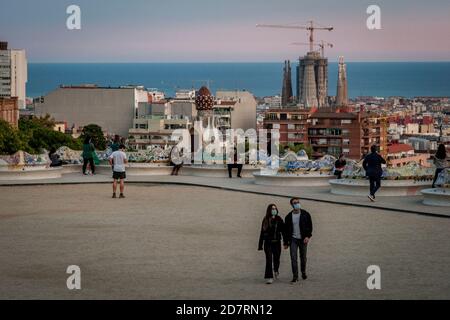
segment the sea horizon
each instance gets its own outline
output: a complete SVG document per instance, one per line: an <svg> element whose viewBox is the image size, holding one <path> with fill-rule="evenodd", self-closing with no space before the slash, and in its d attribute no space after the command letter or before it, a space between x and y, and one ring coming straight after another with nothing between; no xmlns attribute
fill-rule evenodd
<svg viewBox="0 0 450 320"><path fill-rule="evenodd" d="M28 70L27 97L37 97L47 94L62 85L78 85L87 83L107 87L114 87L128 85L141 85L147 88L155 88L163 92L168 96L174 96L176 90L181 89L199 88L209 82L210 88L213 92L220 90L246 90L258 97L280 95L281 91L283 71L283 62L30 62ZM349 98L355 98L359 96L371 96L384 97L399 96L410 98L417 96L450 96L450 61L392 61L384 62L351 61L346 62L349 93ZM329 95L335 95L337 83L337 61L329 61ZM293 91L295 96L296 60L291 60Z"/></svg>
<svg viewBox="0 0 450 320"><path fill-rule="evenodd" d="M283 63L279 61L192 61L194 62L186 61L173 61L169 62L161 61L162 62L154 61L110 61L112 62L104 61L62 61L28 61L28 64L250 64ZM410 61L402 60L374 61L370 60L364 61L360 61L346 60L345 63L450 63L450 60L424 60ZM328 60L329 63L338 62L338 60ZM289 61L293 62L298 61L298 59Z"/></svg>

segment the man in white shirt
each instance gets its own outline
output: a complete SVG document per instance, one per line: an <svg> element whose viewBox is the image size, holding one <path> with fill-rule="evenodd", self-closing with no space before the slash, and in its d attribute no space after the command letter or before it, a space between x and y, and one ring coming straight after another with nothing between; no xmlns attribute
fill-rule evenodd
<svg viewBox="0 0 450 320"><path fill-rule="evenodd" d="M122 143L118 150L113 152L109 157L109 162L112 167L113 165L113 194L112 198L116 198L117 180L120 180L120 193L119 198L125 198L124 193L124 179L126 178L125 165L128 164L127 154L124 151L125 147Z"/></svg>

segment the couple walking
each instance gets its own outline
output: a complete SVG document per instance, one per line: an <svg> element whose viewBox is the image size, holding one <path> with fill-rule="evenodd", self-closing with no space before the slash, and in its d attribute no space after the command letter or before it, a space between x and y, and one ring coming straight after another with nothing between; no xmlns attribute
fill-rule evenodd
<svg viewBox="0 0 450 320"><path fill-rule="evenodd" d="M301 208L300 200L293 197L290 201L293 210L287 214L284 220L279 216L278 208L274 204L270 204L267 208L265 216L262 223L258 247L258 250L264 250L266 257L265 277L267 285L273 283L273 279L279 277L279 272L281 249L281 241L283 241L284 250L290 248L291 265L292 269L293 277L291 281L292 284L297 283L299 278L298 267L298 252L300 255L300 263L302 279L307 280L306 270L307 252L307 247L311 237L313 228L310 214L305 210Z"/></svg>

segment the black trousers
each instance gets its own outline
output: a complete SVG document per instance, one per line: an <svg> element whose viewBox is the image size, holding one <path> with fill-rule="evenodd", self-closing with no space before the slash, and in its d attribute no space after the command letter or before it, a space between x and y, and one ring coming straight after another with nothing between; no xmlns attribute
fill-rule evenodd
<svg viewBox="0 0 450 320"><path fill-rule="evenodd" d="M61 160L55 163L51 163L50 166L51 167L59 167L63 165L63 163Z"/></svg>
<svg viewBox="0 0 450 320"><path fill-rule="evenodd" d="M238 173L237 176L240 176L241 175L242 167L243 169L243 164L229 164L227 165L228 167L228 172L230 179L232 176L232 168L236 168L238 169Z"/></svg>
<svg viewBox="0 0 450 320"><path fill-rule="evenodd" d="M181 169L183 164L181 164L175 165L174 163L173 169L171 173L171 175L178 175L179 170Z"/></svg>
<svg viewBox="0 0 450 320"><path fill-rule="evenodd" d="M375 196L375 194L381 186L381 177L377 176L371 176L369 177L370 189L370 195Z"/></svg>
<svg viewBox="0 0 450 320"><path fill-rule="evenodd" d="M93 158L84 158L83 160L83 164L82 171L83 169L83 174L86 173L87 164L89 163L91 168L91 172L94 174L95 173L95 169L94 160Z"/></svg>
<svg viewBox="0 0 450 320"><path fill-rule="evenodd" d="M273 241L264 241L264 250L266 258L265 277L265 279L272 278L273 278L273 272L278 272L280 264L281 246L281 241L271 242Z"/></svg>
<svg viewBox="0 0 450 320"><path fill-rule="evenodd" d="M435 187L435 184L437 179L439 175L444 169L442 168L436 168L434 178L432 183L432 187Z"/></svg>

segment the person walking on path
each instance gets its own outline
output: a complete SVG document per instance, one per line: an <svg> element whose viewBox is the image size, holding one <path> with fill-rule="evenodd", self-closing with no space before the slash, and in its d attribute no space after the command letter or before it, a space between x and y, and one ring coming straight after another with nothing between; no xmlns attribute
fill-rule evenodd
<svg viewBox="0 0 450 320"><path fill-rule="evenodd" d="M82 154L83 160L83 165L82 170L84 175L87 175L86 170L88 164L89 162L91 173L95 175L95 171L94 156L95 148L92 142L92 139L88 136L86 136L86 137L83 144L83 150Z"/></svg>
<svg viewBox="0 0 450 320"><path fill-rule="evenodd" d="M179 172L183 165L183 149L179 149L176 145L171 149L169 156L169 161L171 166L172 164L173 168L171 174L177 176Z"/></svg>
<svg viewBox="0 0 450 320"><path fill-rule="evenodd" d="M124 181L126 178L126 174L125 165L128 164L128 159L126 153L124 152L125 146L121 144L118 151L115 151L110 155L109 160L110 165L113 166L113 193L112 198L116 198L117 185L117 181L120 180L120 193L119 198L125 198L124 193Z"/></svg>
<svg viewBox="0 0 450 320"><path fill-rule="evenodd" d="M433 158L433 162L436 168L434 178L432 184L432 188L435 188L435 184L437 179L439 175L444 169L448 167L447 157L445 145L441 143L438 147L437 151Z"/></svg>
<svg viewBox="0 0 450 320"><path fill-rule="evenodd" d="M114 139L110 147L111 147L112 152L117 151L119 150L121 142L120 144L120 136L116 134L114 137Z"/></svg>
<svg viewBox="0 0 450 320"><path fill-rule="evenodd" d="M300 266L303 280L307 279L306 271L307 251L308 244L312 236L313 226L311 216L309 212L301 208L300 200L297 198L291 198L290 203L293 209L284 219L285 224L283 241L284 243L284 249L288 249L290 246L291 267L292 267L293 278L291 281L292 284L298 282L298 251L300 254Z"/></svg>
<svg viewBox="0 0 450 320"><path fill-rule="evenodd" d="M283 219L279 215L276 205L271 204L267 207L265 216L262 222L258 246L258 250L264 250L266 258L265 273L265 279L267 284L273 283L274 276L278 279L279 272L281 249L281 242L283 237L284 227Z"/></svg>
<svg viewBox="0 0 450 320"><path fill-rule="evenodd" d="M368 197L373 203L375 200L375 194L381 186L381 179L383 171L382 170L382 164L386 164L386 160L382 156L377 153L377 146L372 144L371 149L371 153L367 155L364 159L363 163L363 167L366 173L366 175L369 179L370 187L370 192Z"/></svg>
<svg viewBox="0 0 450 320"><path fill-rule="evenodd" d="M237 177L240 178L241 178L241 174L243 166L243 164L242 163L238 163L238 152L236 147L234 147L234 153L233 164L227 163L229 179L230 178L232 178L232 170L233 168L237 168L238 170Z"/></svg>
<svg viewBox="0 0 450 320"><path fill-rule="evenodd" d="M340 154L339 158L336 160L335 164L335 168L334 175L338 176L337 177L337 179L341 179L342 178L342 174L346 165L346 162L344 154Z"/></svg>

